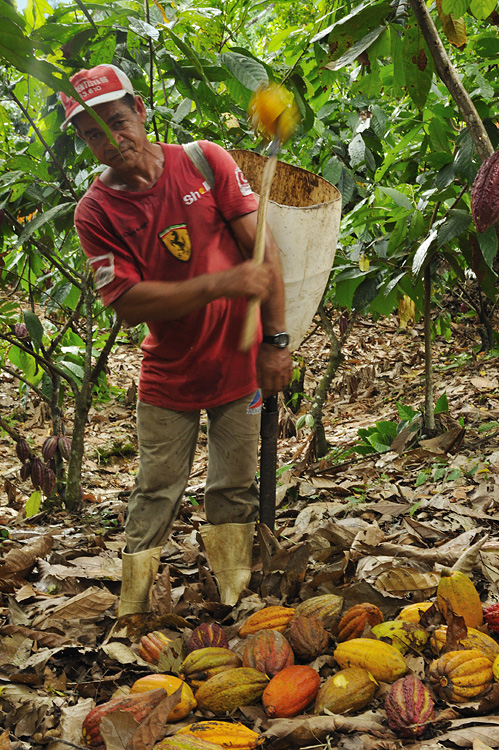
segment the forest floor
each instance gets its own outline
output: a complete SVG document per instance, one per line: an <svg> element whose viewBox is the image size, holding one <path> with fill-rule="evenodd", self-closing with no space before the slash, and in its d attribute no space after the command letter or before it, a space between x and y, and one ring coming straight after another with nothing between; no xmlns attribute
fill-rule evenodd
<svg viewBox="0 0 499 750"><path fill-rule="evenodd" d="M225 627L232 648L241 654L245 642L237 634L242 621L264 605L298 606L299 602L324 593L343 597L343 611L365 601L378 606L389 621L408 603L435 599L442 568L457 564L472 578L484 605L499 601L499 356L479 351L481 341L474 323L462 315L451 324L451 340L435 340L433 353L435 399L446 393L449 409L437 418L441 433L431 437L416 429L399 434L395 449L363 455L351 449L365 442L357 431L372 428L371 437L395 430L402 414L420 410L424 402L424 351L421 325L401 329L395 316L389 319L359 321L344 349L345 359L334 380L324 412L324 424L331 451L324 459L315 460L308 428L295 431L296 419L306 411L328 361L329 343L321 328L313 329L299 352L307 369L299 414L281 404L278 456L277 520L274 536L263 526L255 539L253 574L248 591L234 608L221 605L196 531L203 523L203 484L206 467L206 436L202 426L191 478L170 540L163 548L161 569L153 591L153 615L130 617L125 637L113 636L121 568L119 553L123 545L126 502L138 467L134 411L140 356L126 332L111 355L108 392L101 391L91 411L86 433L82 507L72 514L53 506L31 516L25 506L34 488L19 479L19 464L11 437L0 434L0 532L3 540L0 564L0 750L60 750L84 745L81 735L82 720L94 705L127 693L133 681L155 669L141 659L136 648L141 635L153 629L165 630L174 640L161 665L164 671L177 672L188 635L199 622L214 620ZM421 737L403 741L389 729L383 701L391 685L381 682L371 703L349 716L314 716L313 710L285 720L269 720L260 704L238 708L227 718L255 729L272 748L322 747L352 750L472 747L478 749L499 747L499 685L471 704L448 703L435 691L435 717ZM51 431L44 405L21 400L15 382L4 374L0 391L0 414L13 422L37 452ZM107 750L147 750L181 725L138 726L120 712L104 727ZM339 668L333 657L336 623L332 622L327 652L299 663L311 663L324 682ZM408 668L429 686L429 668L434 655L428 645L422 654L405 655ZM211 716L197 711L181 724Z"/></svg>

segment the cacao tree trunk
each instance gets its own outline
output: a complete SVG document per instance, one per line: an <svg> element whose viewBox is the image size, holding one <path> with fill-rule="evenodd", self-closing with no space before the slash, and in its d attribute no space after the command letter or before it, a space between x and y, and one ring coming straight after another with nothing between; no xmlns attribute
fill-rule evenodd
<svg viewBox="0 0 499 750"><path fill-rule="evenodd" d="M325 457L329 451L329 445L326 438L323 422L323 410L329 391L330 386L338 368L343 360L342 347L347 339L354 325L357 315L355 310L352 314L347 329L339 340L335 334L331 323L324 309L322 302L318 310L324 330L328 335L331 345L328 364L325 372L315 392L310 412L314 423L313 428L314 436L315 458Z"/></svg>
<svg viewBox="0 0 499 750"><path fill-rule="evenodd" d="M432 358L431 325L431 276L430 263L428 263L424 270L424 342L425 364L425 397L424 420L424 426L427 431L435 431L434 401Z"/></svg>

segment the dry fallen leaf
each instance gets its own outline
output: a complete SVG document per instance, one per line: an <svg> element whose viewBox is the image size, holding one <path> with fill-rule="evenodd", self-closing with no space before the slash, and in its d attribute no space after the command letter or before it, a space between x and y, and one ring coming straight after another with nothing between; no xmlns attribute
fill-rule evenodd
<svg viewBox="0 0 499 750"><path fill-rule="evenodd" d="M115 595L104 589L93 586L57 606L47 615L42 615L34 620L33 626L45 629L58 624L62 620L70 621L96 617L101 614L115 603L117 599Z"/></svg>
<svg viewBox="0 0 499 750"><path fill-rule="evenodd" d="M14 577L23 578L32 568L38 558L44 557L51 551L53 543L53 537L49 534L38 537L30 544L21 548L10 550L3 559L3 564L0 565L0 579L8 579Z"/></svg>
<svg viewBox="0 0 499 750"><path fill-rule="evenodd" d="M163 700L140 725L136 731L129 745L129 750L151 750L158 741L164 738L165 734L165 728L168 724L167 719L171 711L180 702L183 686L180 686L175 692L163 699Z"/></svg>
<svg viewBox="0 0 499 750"><path fill-rule="evenodd" d="M101 722L100 727L100 732L105 744L106 750L126 750L134 735L139 725L135 718L129 712L119 711L116 711L104 717Z"/></svg>

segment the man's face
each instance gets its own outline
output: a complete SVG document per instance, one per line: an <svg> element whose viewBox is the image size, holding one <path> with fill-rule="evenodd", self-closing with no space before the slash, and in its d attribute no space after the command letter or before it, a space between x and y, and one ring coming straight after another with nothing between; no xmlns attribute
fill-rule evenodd
<svg viewBox="0 0 499 750"><path fill-rule="evenodd" d="M113 145L92 115L84 111L74 117L73 121L78 133L89 147L98 161L118 171L129 170L137 166L142 160L144 149L148 142L144 124L146 117L145 106L138 96L135 101L135 111L121 100L114 101L97 105L94 110L108 126L119 148Z"/></svg>

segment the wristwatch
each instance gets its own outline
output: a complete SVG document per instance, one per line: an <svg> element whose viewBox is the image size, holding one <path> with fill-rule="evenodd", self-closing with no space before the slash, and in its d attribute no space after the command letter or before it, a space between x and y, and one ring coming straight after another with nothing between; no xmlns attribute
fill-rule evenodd
<svg viewBox="0 0 499 750"><path fill-rule="evenodd" d="M278 348L282 349L287 347L289 343L289 337L288 333L284 332L280 332L272 335L263 335L263 343L269 344Z"/></svg>

